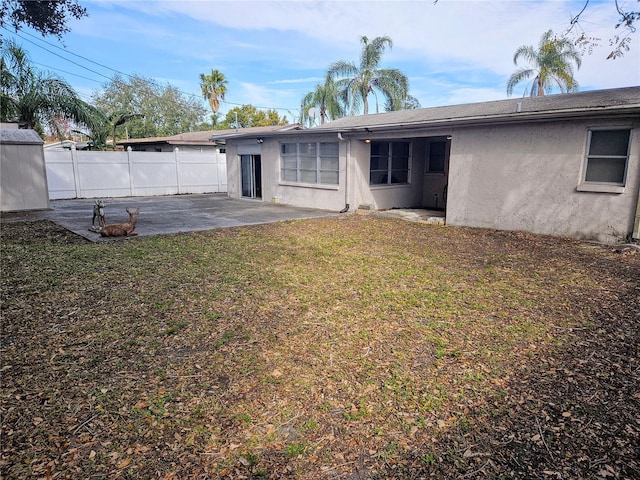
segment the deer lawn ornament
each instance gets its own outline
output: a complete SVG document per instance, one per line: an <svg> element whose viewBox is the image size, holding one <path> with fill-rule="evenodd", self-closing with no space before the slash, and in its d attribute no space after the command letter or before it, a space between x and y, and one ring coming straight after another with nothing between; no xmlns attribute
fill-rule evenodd
<svg viewBox="0 0 640 480"><path fill-rule="evenodd" d="M134 210L127 208L126 210L129 215L129 221L124 223L117 224L105 225L100 231L100 235L104 237L134 236L138 234L134 231L139 211L139 208Z"/></svg>
<svg viewBox="0 0 640 480"><path fill-rule="evenodd" d="M92 227L94 227L96 216L98 219L98 226L101 228L105 226L106 222L104 210L105 205L103 201L99 199L94 201L92 223Z"/></svg>

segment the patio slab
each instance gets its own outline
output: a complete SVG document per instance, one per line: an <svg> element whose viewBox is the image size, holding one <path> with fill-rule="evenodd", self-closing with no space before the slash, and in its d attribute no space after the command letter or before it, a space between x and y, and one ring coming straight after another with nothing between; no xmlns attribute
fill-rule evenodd
<svg viewBox="0 0 640 480"><path fill-rule="evenodd" d="M223 194L198 194L144 197L104 198L106 223L121 223L129 220L125 208L140 208L136 229L138 236L147 236L214 229L219 228L268 223L291 220L335 216L340 214L323 210L309 209L242 199L232 199ZM94 199L75 199L71 200L50 200L51 210L19 212L3 212L0 216L1 222L49 220L83 237L95 242L109 240L90 230L93 213Z"/></svg>

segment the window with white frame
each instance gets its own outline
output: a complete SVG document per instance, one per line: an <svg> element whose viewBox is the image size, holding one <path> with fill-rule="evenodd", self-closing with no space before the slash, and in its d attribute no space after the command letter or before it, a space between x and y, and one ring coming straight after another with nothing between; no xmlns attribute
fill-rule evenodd
<svg viewBox="0 0 640 480"><path fill-rule="evenodd" d="M282 143L280 152L281 170L281 180L290 182L303 183L337 185L339 181L339 149L338 142L303 142L301 143Z"/></svg>
<svg viewBox="0 0 640 480"><path fill-rule="evenodd" d="M403 184L409 183L409 177L411 153L411 143L407 141L371 141L370 169L370 185L380 185Z"/></svg>
<svg viewBox="0 0 640 480"><path fill-rule="evenodd" d="M628 163L630 136L630 129L594 129L589 131L587 151L583 180L584 184L604 184L616 186L625 186Z"/></svg>

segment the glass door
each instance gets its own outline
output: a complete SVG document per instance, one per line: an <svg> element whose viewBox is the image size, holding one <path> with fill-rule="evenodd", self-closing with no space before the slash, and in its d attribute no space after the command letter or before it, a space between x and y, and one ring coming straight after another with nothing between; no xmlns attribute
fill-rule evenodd
<svg viewBox="0 0 640 480"><path fill-rule="evenodd" d="M240 155L241 165L241 178L242 196L248 198L262 199L261 184L261 155Z"/></svg>

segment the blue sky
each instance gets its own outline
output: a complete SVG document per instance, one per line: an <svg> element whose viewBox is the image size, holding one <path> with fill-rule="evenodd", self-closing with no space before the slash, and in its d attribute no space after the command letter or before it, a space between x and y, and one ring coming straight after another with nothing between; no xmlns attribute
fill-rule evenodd
<svg viewBox="0 0 640 480"><path fill-rule="evenodd" d="M395 44L385 55L381 66L401 69L409 78L412 93L424 107L502 99L506 98L506 82L517 67L513 63L513 53L521 45L537 46L541 36L548 28L559 34L566 29L572 16L581 11L584 1L544 0L535 1L457 0L422 1L384 0L326 2L320 1L243 1L96 0L80 2L89 11L89 17L70 22L71 31L60 41L52 37L43 38L29 30L20 31L16 39L28 52L38 67L61 76L87 99L117 72L141 75L164 84L172 84L185 93L200 97L199 74L217 69L226 75L228 92L220 110L222 114L237 105L250 104L262 108L275 108L291 121L298 119L301 98L322 81L329 65L336 60L358 61L361 36L389 36ZM633 34L631 51L619 60L606 60L617 17L613 0L599 1L592 0L575 31L600 39L600 46L585 56L576 76L582 90L640 85L640 32ZM620 0L621 4L637 10L637 0ZM522 84L514 91L514 96L522 96L526 85ZM3 38L16 37L13 33L3 30Z"/></svg>

